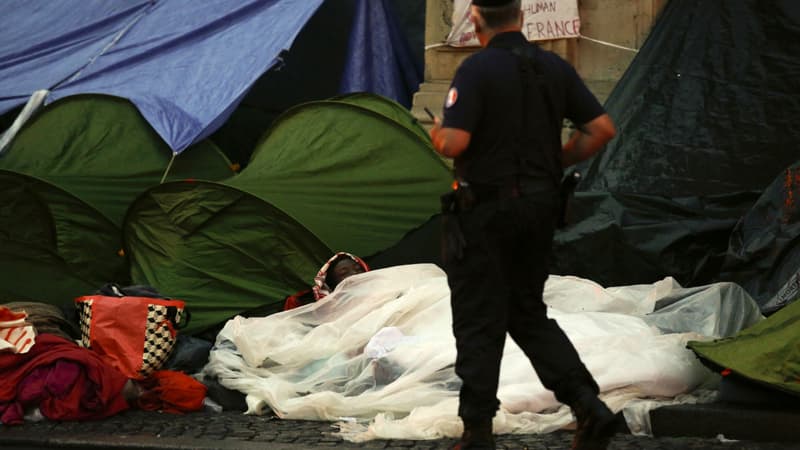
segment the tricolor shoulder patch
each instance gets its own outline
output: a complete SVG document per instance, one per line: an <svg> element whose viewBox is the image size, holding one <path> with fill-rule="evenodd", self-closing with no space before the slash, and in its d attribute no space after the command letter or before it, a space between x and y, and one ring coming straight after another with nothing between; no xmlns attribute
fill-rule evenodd
<svg viewBox="0 0 800 450"><path fill-rule="evenodd" d="M456 87L451 87L448 93L446 98L445 107L448 108L452 107L457 101L458 99L458 91Z"/></svg>

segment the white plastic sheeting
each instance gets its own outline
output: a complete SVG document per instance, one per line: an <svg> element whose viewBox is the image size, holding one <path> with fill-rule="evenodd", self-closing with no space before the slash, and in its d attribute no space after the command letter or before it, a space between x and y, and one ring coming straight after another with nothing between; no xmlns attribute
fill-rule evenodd
<svg viewBox="0 0 800 450"><path fill-rule="evenodd" d="M376 270L347 278L332 294L317 303L262 318L233 318L219 334L203 375L217 377L223 386L246 393L249 414L263 414L270 408L281 418L337 421L343 438L354 441L374 439L431 439L459 436L462 426L457 414L459 380L452 369L456 354L451 329L449 291L444 272L433 264L416 264ZM601 396L615 412L623 410L634 433L649 434L648 410L663 404L703 401L701 396L689 394L714 378L685 346L688 341L718 337L718 329L729 335L761 319L757 304L742 290L731 283L683 290L671 277L651 285L604 288L583 278L550 276L546 285L545 300L550 307L549 314L563 327L601 388ZM510 337L506 343L498 395L502 405L494 420L495 433L546 433L571 424L571 411L542 386L531 365ZM662 323L679 332L662 332L657 325ZM663 302L671 306L653 312ZM737 316L731 327L729 317Z"/></svg>

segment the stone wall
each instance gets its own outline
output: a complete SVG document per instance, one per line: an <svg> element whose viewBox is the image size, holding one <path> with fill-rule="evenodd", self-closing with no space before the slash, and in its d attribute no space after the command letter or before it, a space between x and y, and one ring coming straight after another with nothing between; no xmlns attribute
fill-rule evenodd
<svg viewBox="0 0 800 450"><path fill-rule="evenodd" d="M572 64L601 102L605 100L634 57L636 52L628 49L640 48L659 13L668 0L578 0L581 20L581 34L586 38L539 41L543 48L556 52ZM451 27L453 0L427 0L425 40L425 81L415 96L412 111L426 125L429 121L421 107L426 106L434 111L440 112L447 89L459 63L477 49L454 48L442 45ZM596 42L602 41L625 49Z"/></svg>

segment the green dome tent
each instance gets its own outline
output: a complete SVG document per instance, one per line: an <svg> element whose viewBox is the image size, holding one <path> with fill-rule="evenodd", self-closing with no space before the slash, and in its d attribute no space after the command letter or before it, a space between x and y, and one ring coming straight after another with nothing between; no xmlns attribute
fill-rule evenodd
<svg viewBox="0 0 800 450"><path fill-rule="evenodd" d="M276 311L283 305L278 303L288 293L307 288L322 261L330 257L331 251L310 232L289 216L256 196L222 184L207 182L171 182L150 189L132 205L123 232L126 252L130 256L132 277L135 283L155 286L163 293L186 301L192 318L184 332L192 333L205 330L234 315L272 302L269 312Z"/></svg>
<svg viewBox="0 0 800 450"><path fill-rule="evenodd" d="M126 280L128 276L124 259L117 254L120 247L119 230L114 224L76 197L44 181L25 175L0 169L0 272L0 302L27 299L59 304L67 301L73 296L93 292L101 281Z"/></svg>
<svg viewBox="0 0 800 450"><path fill-rule="evenodd" d="M257 308L264 312L279 311L284 297L309 286L320 265L337 250L367 256L396 244L411 230L429 220L439 209L439 196L449 188L452 177L449 169L433 151L424 130L400 104L367 93L297 105L279 117L260 141L248 166L238 175L219 183L167 183L150 189L133 204L123 226L125 247L130 259L133 282L155 286L163 293L186 300L193 317L186 332L200 332L246 310Z"/></svg>
<svg viewBox="0 0 800 450"><path fill-rule="evenodd" d="M249 166L225 184L256 194L299 221L332 249L346 251L362 256L371 255L398 241L411 229L418 226L439 210L439 196L450 188L452 173L434 151L423 130L403 107L397 104L389 110L387 100L379 101L374 95L358 94L348 97L309 103L290 109L279 118L257 145Z"/></svg>
<svg viewBox="0 0 800 450"><path fill-rule="evenodd" d="M743 330L734 336L712 341L689 341L687 347L695 352L704 364L715 370L730 369L733 373L759 385L797 396L800 395L800 328L800 301L794 301L761 322ZM793 300L797 299L797 292Z"/></svg>
<svg viewBox="0 0 800 450"><path fill-rule="evenodd" d="M94 95L66 97L44 108L22 128L10 146L0 157L0 300L27 299L57 304L71 301L73 297L91 292L106 282L126 283L130 279L126 260L121 252L121 225L127 207L143 190L164 180L195 178L217 180L234 174L224 155L209 141L200 142L176 157L129 101L115 97Z"/></svg>
<svg viewBox="0 0 800 450"><path fill-rule="evenodd" d="M429 142L429 135L426 129L422 127L416 118L410 114L408 110L396 102L385 97L362 92L363 93L353 93L332 98L331 100L350 104L355 106L359 106L380 114L392 120L417 135L425 142Z"/></svg>

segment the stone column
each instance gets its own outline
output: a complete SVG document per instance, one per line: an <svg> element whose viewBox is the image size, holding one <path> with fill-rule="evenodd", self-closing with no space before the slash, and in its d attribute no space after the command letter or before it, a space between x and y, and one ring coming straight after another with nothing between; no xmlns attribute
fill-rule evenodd
<svg viewBox="0 0 800 450"><path fill-rule="evenodd" d="M432 122L422 108L428 107L441 117L444 100L451 81L460 62L475 51L475 49L461 49L442 45L450 31L452 23L453 0L427 0L426 5L425 43L425 63L424 80L414 97L412 113L423 125L430 126Z"/></svg>

